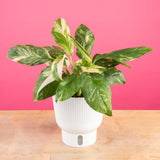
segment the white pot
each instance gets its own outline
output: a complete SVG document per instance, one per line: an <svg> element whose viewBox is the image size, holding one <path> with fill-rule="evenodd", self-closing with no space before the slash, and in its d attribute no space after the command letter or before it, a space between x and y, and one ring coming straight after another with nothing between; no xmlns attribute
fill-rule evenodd
<svg viewBox="0 0 160 160"><path fill-rule="evenodd" d="M97 129L100 125L102 121L104 115L98 112L97 112L90 107L83 98L71 98L65 101L60 101L56 103L55 100L55 96L53 96L53 98L54 108L56 121L59 127L61 128L62 132L62 139L65 144L74 147L82 147L91 145L96 142L97 133Z"/></svg>

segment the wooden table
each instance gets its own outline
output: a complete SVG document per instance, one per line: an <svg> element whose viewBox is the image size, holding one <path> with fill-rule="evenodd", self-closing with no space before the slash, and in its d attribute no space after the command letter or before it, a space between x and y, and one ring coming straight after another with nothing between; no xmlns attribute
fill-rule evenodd
<svg viewBox="0 0 160 160"><path fill-rule="evenodd" d="M56 124L54 116L54 111L0 111L0 160L98 160L96 159L103 160L160 160L160 111L113 111L113 116L111 117L104 116L103 122L101 126L98 130L98 135L97 142L93 145L89 147L81 148L74 148L64 145L61 140L61 134L60 130Z"/></svg>

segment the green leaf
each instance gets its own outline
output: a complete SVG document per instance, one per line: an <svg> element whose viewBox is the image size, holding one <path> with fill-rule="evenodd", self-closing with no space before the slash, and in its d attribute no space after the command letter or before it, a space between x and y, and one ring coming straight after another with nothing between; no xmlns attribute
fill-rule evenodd
<svg viewBox="0 0 160 160"><path fill-rule="evenodd" d="M52 74L51 66L47 66L49 67L44 68L41 72L37 80L34 90L34 101L42 100L52 96L55 94L57 87L59 83L59 82L54 80Z"/></svg>
<svg viewBox="0 0 160 160"><path fill-rule="evenodd" d="M71 97L80 89L81 85L81 77L75 73L74 73L69 77L67 78L63 81L59 83L56 93L56 102L59 101L63 101L69 99Z"/></svg>
<svg viewBox="0 0 160 160"><path fill-rule="evenodd" d="M109 85L102 75L94 73L90 74L84 73L82 75L83 82L82 87L82 93L86 101L90 107L97 111L105 114L109 116L112 116L112 112L111 97L111 90Z"/></svg>
<svg viewBox="0 0 160 160"><path fill-rule="evenodd" d="M62 78L65 79L68 77L68 73L67 75L63 70Z"/></svg>
<svg viewBox="0 0 160 160"><path fill-rule="evenodd" d="M140 57L149 52L153 49L152 48L146 47L137 47L133 48L130 48L119 50L104 54L102 54L96 57L97 60L101 58L110 57L117 60L124 62L126 61L130 61Z"/></svg>
<svg viewBox="0 0 160 160"><path fill-rule="evenodd" d="M91 53L91 51L93 47L95 39L93 34L85 25L81 24L77 29L75 33L75 38L88 53ZM77 48L76 54L79 58L83 58L83 56L79 50Z"/></svg>
<svg viewBox="0 0 160 160"><path fill-rule="evenodd" d="M54 60L52 64L52 68L53 78L58 81L61 81L62 79L62 75L63 67L66 55L61 55L59 56Z"/></svg>
<svg viewBox="0 0 160 160"><path fill-rule="evenodd" d="M49 61L52 61L53 59L50 55L45 49L38 47L30 45L17 45L13 47L8 51L8 53L7 57L12 60L16 62L17 62L28 65L32 66L41 64L45 63Z"/></svg>
<svg viewBox="0 0 160 160"><path fill-rule="evenodd" d="M96 54L93 56L92 63L95 63L97 61L97 57L102 54Z"/></svg>
<svg viewBox="0 0 160 160"><path fill-rule="evenodd" d="M70 57L73 53L74 48L72 40L70 38L70 30L68 26L68 23L64 20L66 19L61 18L59 19L58 19L54 22L52 30L52 34L53 38L57 44L61 46L62 48L63 46L64 51L70 55Z"/></svg>
<svg viewBox="0 0 160 160"><path fill-rule="evenodd" d="M106 71L104 73L103 71L104 77L107 81L109 85L124 84L125 84L125 79L123 73L119 70L115 68L111 68Z"/></svg>
<svg viewBox="0 0 160 160"><path fill-rule="evenodd" d="M46 46L42 47L46 50L47 50L48 54L54 59L49 61L46 63L46 65L51 66L53 61L59 56L61 55L65 55L66 54L63 49L59 48L61 47L53 46ZM70 63L69 62L69 61L67 56L65 59L65 65L66 63L68 67Z"/></svg>
<svg viewBox="0 0 160 160"><path fill-rule="evenodd" d="M132 68L124 62L120 61L115 58L113 58L107 55L102 58L101 59L101 54L96 54L93 58L93 63L100 66L107 68L110 68L115 67L115 66L120 64L125 66L129 68Z"/></svg>
<svg viewBox="0 0 160 160"><path fill-rule="evenodd" d="M108 68L114 67L115 66L119 64L120 63L110 57L107 56L102 58L99 58L101 54L96 54L93 58L93 62L94 64Z"/></svg>
<svg viewBox="0 0 160 160"><path fill-rule="evenodd" d="M76 46L79 51L82 55L86 61L91 62L91 55L83 48L79 42L70 36L70 37Z"/></svg>
<svg viewBox="0 0 160 160"><path fill-rule="evenodd" d="M93 63L88 62L84 59L80 59L80 60L75 61L75 63L73 67L72 68L75 72L79 73L83 72L94 73L101 73L105 71L107 69L105 68L97 65L91 64Z"/></svg>
<svg viewBox="0 0 160 160"><path fill-rule="evenodd" d="M64 51L64 50L59 47L55 46L44 46L46 47L42 47L47 50L47 51L53 59L53 60L49 62L49 65L51 65L53 61L55 61L56 58L60 59L58 58L59 56L63 57L64 55L64 65L66 65L68 67L70 64L68 57L67 57L65 52Z"/></svg>
<svg viewBox="0 0 160 160"><path fill-rule="evenodd" d="M57 56L62 55L66 54L65 53L64 50L57 46L45 46L42 48L46 49L49 54L53 59L57 58Z"/></svg>

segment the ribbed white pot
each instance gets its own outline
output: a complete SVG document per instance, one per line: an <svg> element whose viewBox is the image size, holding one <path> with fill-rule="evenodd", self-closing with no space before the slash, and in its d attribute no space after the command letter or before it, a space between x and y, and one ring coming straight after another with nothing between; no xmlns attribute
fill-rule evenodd
<svg viewBox="0 0 160 160"><path fill-rule="evenodd" d="M104 115L98 112L97 112L90 107L83 98L71 98L65 101L60 101L56 103L55 100L55 96L53 96L53 98L54 108L56 121L59 127L61 128L62 132L62 139L65 144L74 147L82 147L91 145L96 142L97 133L97 129L100 125L102 121Z"/></svg>

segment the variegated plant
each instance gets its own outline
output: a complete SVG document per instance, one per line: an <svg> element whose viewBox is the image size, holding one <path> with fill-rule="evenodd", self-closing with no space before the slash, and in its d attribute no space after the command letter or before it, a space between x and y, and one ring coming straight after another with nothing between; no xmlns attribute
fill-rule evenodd
<svg viewBox="0 0 160 160"><path fill-rule="evenodd" d="M18 45L14 46L9 50L8 54L8 58L14 61L24 64L32 66L47 63L47 67L43 69L39 76L34 89L34 101L42 100L55 95L56 97L56 101L64 101L72 97L84 97L89 106L95 110L110 116L112 115L111 92L110 85L123 84L125 83L125 79L122 72L115 67L120 64L129 67L125 62L133 60L142 56L153 49L148 47L143 47L129 48L115 51L103 54L94 54L93 60L90 54L95 40L93 33L84 25L82 23L78 28L75 33L75 39L70 34L70 30L66 21L62 17L61 19L56 20L53 26L52 31L52 36L56 43L62 47L54 46L37 47L32 45ZM74 43L77 49L76 54L80 59L74 62L73 63L72 58L74 51ZM67 68L71 65L71 71Z"/></svg>

